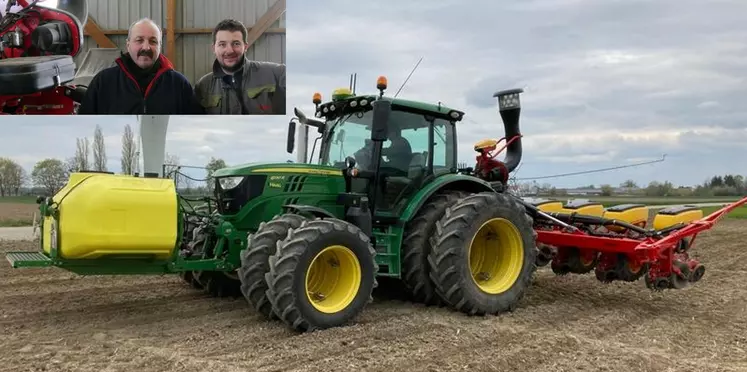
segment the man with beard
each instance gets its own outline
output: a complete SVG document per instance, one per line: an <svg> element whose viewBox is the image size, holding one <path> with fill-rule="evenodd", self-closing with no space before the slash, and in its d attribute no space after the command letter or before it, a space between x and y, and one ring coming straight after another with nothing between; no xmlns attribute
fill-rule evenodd
<svg viewBox="0 0 747 372"><path fill-rule="evenodd" d="M123 54L116 61L116 66L110 67L101 71L92 79L77 114L110 114L114 115L151 114L162 115L199 114L204 112L195 99L193 89L186 77L174 70L173 64L161 53L162 33L160 29L152 20L146 18L132 24L129 30L126 46L128 52Z"/></svg>
<svg viewBox="0 0 747 372"><path fill-rule="evenodd" d="M195 96L208 115L284 115L286 111L285 65L271 62L250 61L245 55L249 47L247 40L247 30L243 23L229 19L220 22L213 30L213 51L216 57L212 71L201 78L195 86Z"/></svg>

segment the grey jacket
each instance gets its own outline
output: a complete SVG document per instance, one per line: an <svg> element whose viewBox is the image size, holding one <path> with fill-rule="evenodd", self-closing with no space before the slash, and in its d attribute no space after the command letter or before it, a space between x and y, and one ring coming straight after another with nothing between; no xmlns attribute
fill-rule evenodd
<svg viewBox="0 0 747 372"><path fill-rule="evenodd" d="M251 61L244 56L244 66L232 75L226 74L215 60L213 67L213 72L207 74L198 80L195 86L195 92L196 98L208 115L286 115L286 80L285 65L271 62L265 62Z"/></svg>

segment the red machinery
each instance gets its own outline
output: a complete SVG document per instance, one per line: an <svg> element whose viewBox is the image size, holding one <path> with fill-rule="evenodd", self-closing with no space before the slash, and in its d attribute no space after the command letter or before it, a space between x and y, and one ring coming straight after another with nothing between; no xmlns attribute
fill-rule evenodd
<svg viewBox="0 0 747 372"><path fill-rule="evenodd" d="M505 137L498 140L491 139L487 139L480 141L474 146L474 150L480 154L476 158L476 166L473 172L481 178L493 182L497 181L503 183L504 185L508 182L509 172L505 164L495 158L512 143L521 137L521 135L516 135L509 139L502 148L497 150L498 143L507 139Z"/></svg>
<svg viewBox="0 0 747 372"><path fill-rule="evenodd" d="M578 213L567 207L560 207L555 211L517 197L534 219L539 251L537 263L541 267L552 262L554 272L560 275L571 273L583 274L594 270L598 281L609 282L617 280L632 282L644 277L646 286L653 290L680 289L701 279L705 272L705 267L695 259L690 257L688 252L700 232L712 228L717 221L734 209L747 203L747 197L728 205L705 217L699 209L692 207L671 208L658 213L657 217L663 216L666 221L659 227L647 228L645 221L641 222L640 213L633 218L605 218L604 215L625 216L616 212L626 208L642 210L648 217L648 208L642 205L625 205L620 209L610 208L597 215ZM496 181L489 176L492 169L501 169L501 162L494 159L502 150L492 153L499 141L483 139L474 146L479 154L473 174L487 181ZM694 212L702 218L677 218L689 212Z"/></svg>
<svg viewBox="0 0 747 372"><path fill-rule="evenodd" d="M41 0L8 0L4 15L0 21L0 114L72 114L85 93L85 88L72 85L76 73L73 57L79 54L82 49L84 37L83 29L88 13L86 0L59 0L57 8L44 7ZM16 5L21 6L21 11L10 13L11 7Z"/></svg>
<svg viewBox="0 0 747 372"><path fill-rule="evenodd" d="M594 268L598 280L609 283L614 280L635 281L644 276L647 287L656 290L669 288L680 289L701 279L706 268L695 259L689 257L688 251L699 233L714 226L715 222L734 209L747 203L747 197L722 208L703 218L685 223L680 223L661 229L647 229L621 221L602 217L555 212L542 212L539 208L524 202L530 212L535 218L535 229L538 234L538 243L553 247L557 253L572 248L582 256L599 255ZM622 228L620 232L607 228L612 226Z"/></svg>

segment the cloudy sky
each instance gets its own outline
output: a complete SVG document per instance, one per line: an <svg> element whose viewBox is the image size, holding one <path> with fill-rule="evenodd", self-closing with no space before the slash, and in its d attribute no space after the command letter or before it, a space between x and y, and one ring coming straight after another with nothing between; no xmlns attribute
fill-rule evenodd
<svg viewBox="0 0 747 372"><path fill-rule="evenodd" d="M327 99L335 88L348 86L349 73L358 72L358 91L374 92L377 75L387 75L393 94L422 56L423 61L400 95L406 98L438 102L467 111L465 121L459 124L460 161L473 162L472 143L486 137L500 138L504 133L492 94L498 90L520 87L525 89L521 124L524 135L524 158L517 178L537 177L630 164L667 157L664 162L609 172L539 180L561 186L616 184L631 178L642 184L655 180L669 180L679 185L697 184L713 174L735 173L747 176L747 165L742 162L747 142L747 22L747 2L743 0L628 0L624 1L558 0L488 1L427 0L358 2L353 7L343 0L287 1L288 106L313 111L312 94L319 90ZM230 164L259 161L284 161L295 157L285 153L285 133L289 117L170 118L167 152L178 154L184 164L203 165L211 156L222 157ZM42 157L70 157L74 152L75 136L92 136L96 123L103 126L111 169L119 170L120 135L126 122L137 128L135 117L111 118L81 117L73 118L1 118L0 156L13 156L29 169Z"/></svg>

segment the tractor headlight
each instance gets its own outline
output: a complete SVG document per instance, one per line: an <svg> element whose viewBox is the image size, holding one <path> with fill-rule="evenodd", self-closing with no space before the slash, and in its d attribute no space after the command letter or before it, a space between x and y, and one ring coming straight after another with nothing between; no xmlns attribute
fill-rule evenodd
<svg viewBox="0 0 747 372"><path fill-rule="evenodd" d="M230 177L222 177L218 179L218 181L222 190L228 190L234 188L242 181L244 177L242 176L234 176Z"/></svg>

